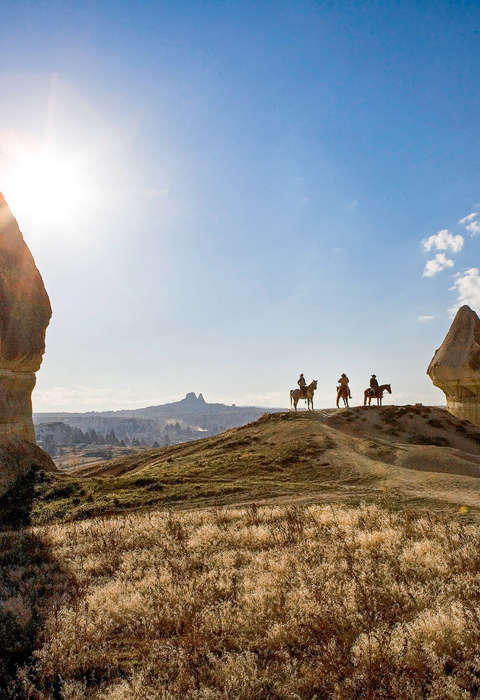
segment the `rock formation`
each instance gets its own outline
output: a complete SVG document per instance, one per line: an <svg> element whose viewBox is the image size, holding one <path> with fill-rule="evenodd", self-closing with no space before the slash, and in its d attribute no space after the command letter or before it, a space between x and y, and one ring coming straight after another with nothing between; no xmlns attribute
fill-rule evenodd
<svg viewBox="0 0 480 700"><path fill-rule="evenodd" d="M31 394L36 382L35 372L39 369L45 348L45 332L51 316L51 307L40 273L4 198L0 193L0 494L4 492L11 480L8 474L25 473L32 464L32 459L43 466L53 468L53 462L36 446L32 415ZM14 460L16 454L18 465L9 462Z"/></svg>
<svg viewBox="0 0 480 700"><path fill-rule="evenodd" d="M427 371L435 386L439 387L445 393L448 411L459 418L468 420L475 424L480 425L480 320L476 313L469 307L465 305L459 309L451 326L440 348L436 351Z"/></svg>

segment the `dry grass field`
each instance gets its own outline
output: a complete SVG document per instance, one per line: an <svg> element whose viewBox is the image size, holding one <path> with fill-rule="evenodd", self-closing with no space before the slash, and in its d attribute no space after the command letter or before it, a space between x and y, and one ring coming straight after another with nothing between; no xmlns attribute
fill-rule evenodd
<svg viewBox="0 0 480 700"><path fill-rule="evenodd" d="M251 506L243 508L147 513L4 532L0 536L1 568L0 645L2 697L128 700L194 698L210 699L387 698L476 698L480 690L480 529L477 525L405 511L393 513L374 505L351 508L339 506Z"/></svg>

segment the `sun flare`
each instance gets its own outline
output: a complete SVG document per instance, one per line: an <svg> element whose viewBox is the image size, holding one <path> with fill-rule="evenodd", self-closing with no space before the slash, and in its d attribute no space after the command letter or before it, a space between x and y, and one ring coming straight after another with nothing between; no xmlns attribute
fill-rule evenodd
<svg viewBox="0 0 480 700"><path fill-rule="evenodd" d="M5 171L2 186L7 201L16 217L20 220L26 219L42 226L69 225L69 227L76 222L91 199L93 189L85 157L49 146L34 147L31 145L11 155Z"/></svg>

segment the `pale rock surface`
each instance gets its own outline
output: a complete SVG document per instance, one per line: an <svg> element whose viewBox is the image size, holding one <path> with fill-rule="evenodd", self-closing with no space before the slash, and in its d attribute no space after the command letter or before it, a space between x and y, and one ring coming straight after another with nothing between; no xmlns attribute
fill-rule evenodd
<svg viewBox="0 0 480 700"><path fill-rule="evenodd" d="M427 371L433 383L445 393L448 411L459 418L468 420L475 424L480 425L480 320L476 313L469 307L465 305L459 309L449 330L440 348L436 351Z"/></svg>
<svg viewBox="0 0 480 700"><path fill-rule="evenodd" d="M15 220L4 198L0 193L0 494L4 493L14 477L27 472L34 462L45 468L55 468L49 457L36 445L32 416L31 394L36 382L35 372L39 369L45 349L45 332L52 314L49 299L40 274Z"/></svg>

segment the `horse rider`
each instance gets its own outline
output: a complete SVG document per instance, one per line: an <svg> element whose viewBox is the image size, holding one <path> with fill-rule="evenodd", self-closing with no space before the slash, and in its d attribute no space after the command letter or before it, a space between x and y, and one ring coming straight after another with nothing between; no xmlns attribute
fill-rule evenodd
<svg viewBox="0 0 480 700"><path fill-rule="evenodd" d="M370 380L370 393L373 397L375 395L376 391L379 387L379 385L375 374L372 374Z"/></svg>
<svg viewBox="0 0 480 700"><path fill-rule="evenodd" d="M299 386L301 393L303 394L305 390L307 385L303 373L301 373L297 383Z"/></svg>
<svg viewBox="0 0 480 700"><path fill-rule="evenodd" d="M339 386L337 388L337 394L339 394L342 387L346 387L348 391L349 398L352 398L349 385L349 380L346 374L342 373L340 378L338 381Z"/></svg>

